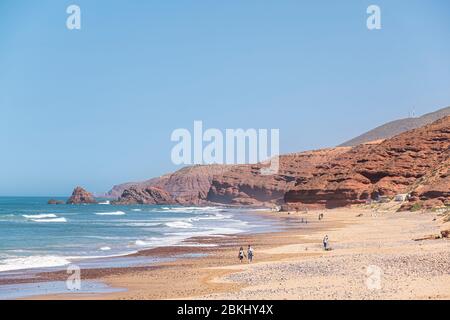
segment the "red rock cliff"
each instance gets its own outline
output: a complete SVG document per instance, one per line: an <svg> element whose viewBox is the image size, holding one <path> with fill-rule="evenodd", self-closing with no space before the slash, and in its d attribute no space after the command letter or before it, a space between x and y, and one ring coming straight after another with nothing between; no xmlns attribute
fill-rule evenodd
<svg viewBox="0 0 450 320"><path fill-rule="evenodd" d="M377 144L359 145L326 163L316 167L310 178L297 180L295 187L286 193L284 200L292 205L319 205L327 207L334 207L362 203L371 198L375 198L379 195L393 196L397 193L417 192L420 197L441 197L444 203L449 193L448 176L448 168L441 168L443 163L448 163L450 155L450 117L446 117L429 125L406 132ZM439 170L440 167L443 173L436 176L431 173Z"/></svg>
<svg viewBox="0 0 450 320"><path fill-rule="evenodd" d="M411 201L426 201L433 206L449 202L449 179L450 117L446 117L429 125L403 133L387 140L350 147L341 147L284 155L280 157L280 169L277 174L265 176L260 174L261 164L251 165L210 165L186 167L176 172L140 183L130 183L117 186L110 192L121 195L118 203L128 204L137 203L198 205L212 203L239 205L268 205L284 203L294 207L335 207L361 203L384 195L392 196L398 193L412 193Z"/></svg>

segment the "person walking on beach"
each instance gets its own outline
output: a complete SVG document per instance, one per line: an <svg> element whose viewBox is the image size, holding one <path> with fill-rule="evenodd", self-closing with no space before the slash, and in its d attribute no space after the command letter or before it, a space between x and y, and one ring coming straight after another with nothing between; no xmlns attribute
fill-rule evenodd
<svg viewBox="0 0 450 320"><path fill-rule="evenodd" d="M239 252L238 257L240 261L241 264L243 260L245 256L245 254L243 248L244 247L240 247L240 248Z"/></svg>
<svg viewBox="0 0 450 320"><path fill-rule="evenodd" d="M250 246L252 245L248 245L247 255L248 259L248 262L251 263L253 258L254 252L253 253L253 248Z"/></svg>
<svg viewBox="0 0 450 320"><path fill-rule="evenodd" d="M323 240L323 242L324 250L327 251L328 249L328 240L329 242L328 237L328 235L326 235Z"/></svg>

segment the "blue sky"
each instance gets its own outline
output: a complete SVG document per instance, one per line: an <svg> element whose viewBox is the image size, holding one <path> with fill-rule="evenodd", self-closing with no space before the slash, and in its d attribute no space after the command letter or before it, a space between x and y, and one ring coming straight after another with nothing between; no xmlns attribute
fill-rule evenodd
<svg viewBox="0 0 450 320"><path fill-rule="evenodd" d="M170 159L171 148L170 133L177 128L192 128L194 120L202 120L205 128L280 128L280 151L289 152L333 146L387 121L408 116L411 111L422 114L450 105L450 4L447 0L347 1L221 1L118 1L49 1L1 0L0 6L0 195L68 195L76 184L95 192L107 191L113 184L150 178L176 169ZM380 5L382 14L382 30L370 31L366 28L366 8L371 4ZM82 12L82 29L71 31L66 28L66 8L71 4L80 5Z"/></svg>

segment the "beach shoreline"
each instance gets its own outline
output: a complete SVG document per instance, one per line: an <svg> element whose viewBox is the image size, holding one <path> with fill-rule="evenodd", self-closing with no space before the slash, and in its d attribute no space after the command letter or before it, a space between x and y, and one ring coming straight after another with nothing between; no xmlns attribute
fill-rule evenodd
<svg viewBox="0 0 450 320"><path fill-rule="evenodd" d="M261 219L260 215L249 214L249 208L237 208L202 206L118 206L106 205L62 206L58 207L48 206L43 198L27 198L21 201L14 198L0 198L0 221L6 232L2 234L0 257L0 285L12 282L8 278L30 278L30 275L52 271L65 271L68 265L76 265L83 269L102 266L106 268L137 264L133 261L134 253L150 248L176 246L193 236L205 236L217 234L231 234L251 231L259 232L276 229L274 219ZM46 221L48 219L64 218L64 222Z"/></svg>
<svg viewBox="0 0 450 320"><path fill-rule="evenodd" d="M96 280L123 291L88 294L76 293L32 296L26 299L228 299L450 299L450 241L446 239L415 241L415 239L438 232L440 227L439 217L434 212L418 213L403 213L387 212L374 214L373 210L357 208L338 209L293 213L258 212L257 214L275 217L291 226L278 232L190 238L186 242L187 246L165 247L140 251L133 256L139 257L179 255L177 259L138 267L82 270L82 280ZM246 247L250 243L256 252L253 264L240 264L237 258L237 252L240 246ZM332 250L324 252L321 241L325 234L329 235ZM67 273L48 273L48 280L66 279ZM381 275L378 284L373 277L378 270ZM318 221L318 212L324 212L324 220ZM189 246L194 243L207 246ZM198 255L189 257L193 252Z"/></svg>
<svg viewBox="0 0 450 320"><path fill-rule="evenodd" d="M282 234L288 230L298 229L286 223L289 218L274 212L257 209L246 212L245 214L260 218L265 217L273 220L271 228L278 231L269 232L255 231L247 231L235 234L215 234L204 236L192 236L175 245L162 246L151 248L141 249L135 252L123 255L102 257L77 261L73 261L74 265L78 264L82 265L89 264L94 260L96 265L117 265L118 260L126 259L133 262L129 266L123 267L92 267L81 270L82 274L82 281L98 281L102 283L108 284L110 277L119 277L125 274L159 269L186 261L190 261L202 258L208 258L216 254L218 249L221 251L233 245L234 242L239 242L243 239L249 238L264 238L271 235ZM34 284L42 284L57 281L66 281L68 277L66 270L67 265L58 267L52 267L12 271L19 275L14 277L5 276L8 272L3 272L3 277L0 277L0 286L11 285ZM63 294L42 294L20 297L18 299L50 298L56 296L70 299L83 296L74 292L68 292ZM85 294L86 297L92 297L92 294ZM301 227L305 229L307 225L305 224ZM143 260L140 264L138 259Z"/></svg>

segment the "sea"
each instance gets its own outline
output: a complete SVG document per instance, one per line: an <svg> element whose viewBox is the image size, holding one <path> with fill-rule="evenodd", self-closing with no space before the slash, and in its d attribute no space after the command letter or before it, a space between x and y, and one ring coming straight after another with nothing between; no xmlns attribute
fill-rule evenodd
<svg viewBox="0 0 450 320"><path fill-rule="evenodd" d="M17 270L39 269L66 266L76 261L97 261L102 258L124 256L146 249L165 246L196 245L183 243L187 238L198 236L223 236L240 233L252 233L274 231L276 227L276 220L255 214L255 210L210 206L201 207L191 206L187 207L160 205L138 205L120 206L112 205L107 199L96 204L82 205L47 205L48 197L0 197L0 275ZM67 200L64 198L54 198L58 200Z"/></svg>

